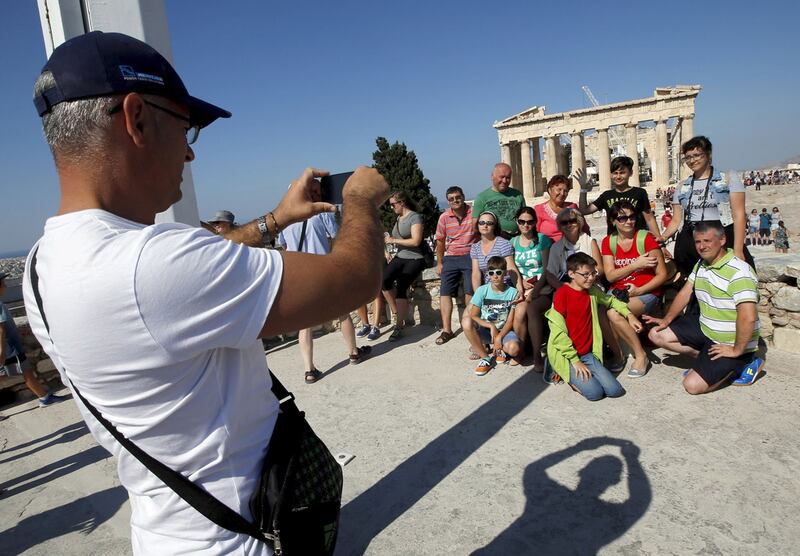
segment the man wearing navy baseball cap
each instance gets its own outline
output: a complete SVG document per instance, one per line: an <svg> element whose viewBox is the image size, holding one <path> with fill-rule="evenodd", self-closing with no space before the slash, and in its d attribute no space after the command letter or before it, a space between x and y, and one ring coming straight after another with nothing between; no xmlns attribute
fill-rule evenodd
<svg viewBox="0 0 800 556"><path fill-rule="evenodd" d="M377 208L388 196L388 184L375 170L360 166L345 186L343 220L333 251L325 257L261 249L286 226L335 207L311 200L311 182L328 173L308 167L294 183L275 209L221 237L180 223L154 223L155 215L179 200L183 166L194 159L192 147L201 129L231 113L190 95L176 71L156 50L136 39L116 33L93 32L68 40L53 52L34 86L34 99L59 176L61 198L58 213L47 220L43 234L27 263L24 295L32 330L59 370L64 383L77 392L135 446L203 488L250 521L249 505L278 411L260 338L313 326L345 314L366 302L379 285L382 245ZM132 545L136 554L270 554L270 547L255 538L224 529L207 520L152 474L108 433L79 399L78 406L96 439L117 457L120 481L128 490L132 504Z"/></svg>

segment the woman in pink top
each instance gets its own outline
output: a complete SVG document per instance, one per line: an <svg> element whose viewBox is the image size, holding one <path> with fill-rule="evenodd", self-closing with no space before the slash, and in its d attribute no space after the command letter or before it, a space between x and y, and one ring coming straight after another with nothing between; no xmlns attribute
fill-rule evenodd
<svg viewBox="0 0 800 556"><path fill-rule="evenodd" d="M560 230L556 221L558 213L565 208L577 208L577 204L573 202L567 202L566 198L571 188L571 181L567 176L561 175L555 175L548 181L547 188L549 200L534 207L537 218L537 231L546 235L555 242L561 239L563 234ZM589 233L587 225L585 231Z"/></svg>

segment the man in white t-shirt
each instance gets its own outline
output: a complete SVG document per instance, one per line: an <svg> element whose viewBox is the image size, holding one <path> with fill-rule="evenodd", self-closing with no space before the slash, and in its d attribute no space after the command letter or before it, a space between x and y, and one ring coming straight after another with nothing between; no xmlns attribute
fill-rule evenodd
<svg viewBox="0 0 800 556"><path fill-rule="evenodd" d="M79 390L124 436L157 460L187 477L250 521L249 505L278 411L260 338L312 326L346 313L366 301L379 285L382 245L376 208L388 197L388 185L375 170L359 167L344 188L344 221L330 255L318 256L253 248L269 242L285 226L335 207L311 200L308 189L322 171L307 168L273 211L220 237L180 223L154 224L155 216L179 200L183 165L195 159L191 146L201 128L231 113L189 95L177 73L161 55L144 43L121 34L94 32L67 41L54 51L36 82L33 96L59 174L61 199L57 215L48 219L36 249L39 286L49 331L38 309L30 281L31 260L27 262L24 296L32 329L70 388ZM117 458L119 479L130 495L132 543L135 554L270 554L270 548L259 540L220 528L195 511L123 449L78 400L78 406L94 437Z"/></svg>
<svg viewBox="0 0 800 556"><path fill-rule="evenodd" d="M303 222L292 224L280 233L278 240L281 246L290 251L298 251L311 254L324 255L330 252L331 243L338 233L338 226L334 214L328 212L316 215ZM323 373L317 369L313 360L313 328L304 328L298 332L298 343L305 368L304 378L305 384L312 384L323 377ZM354 327L351 316L347 314L339 317L341 331L348 350L350 364L358 364L370 354L372 347L368 346L357 347ZM320 184L316 181L311 184L310 191L311 197L315 202L321 199Z"/></svg>

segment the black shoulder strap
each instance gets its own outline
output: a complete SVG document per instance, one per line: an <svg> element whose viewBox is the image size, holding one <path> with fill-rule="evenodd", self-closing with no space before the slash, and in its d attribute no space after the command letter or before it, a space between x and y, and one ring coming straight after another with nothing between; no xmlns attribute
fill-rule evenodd
<svg viewBox="0 0 800 556"><path fill-rule="evenodd" d="M83 396L72 382L71 389L88 410L128 452L132 455L153 474L202 515L217 525L232 532L248 535L262 541L266 538L256 526L231 509L205 490L176 471L171 469L146 453L123 435L87 400ZM38 250L38 245L32 255L29 271L33 293L44 325L49 336L50 330L45 314L39 289L39 278L36 266ZM270 371L273 386L272 390L280 401L288 398L285 409L297 413L297 408L293 401L293 397Z"/></svg>
<svg viewBox="0 0 800 556"><path fill-rule="evenodd" d="M298 246L298 252L302 252L304 246L308 220L304 220L302 226L301 230L301 234Z"/></svg>

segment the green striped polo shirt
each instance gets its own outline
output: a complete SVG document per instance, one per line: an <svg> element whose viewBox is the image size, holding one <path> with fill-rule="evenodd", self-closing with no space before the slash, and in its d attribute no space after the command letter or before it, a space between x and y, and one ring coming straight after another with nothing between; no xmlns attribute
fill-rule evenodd
<svg viewBox="0 0 800 556"><path fill-rule="evenodd" d="M736 333L737 305L746 302L758 303L757 279L753 270L748 263L734 256L732 249L727 249L727 253L713 265L708 265L702 260L696 265L688 279L693 285L700 309L700 324L702 332L713 342L730 345L735 345ZM756 351L759 337L759 322L757 317L751 338L746 347L745 352Z"/></svg>

